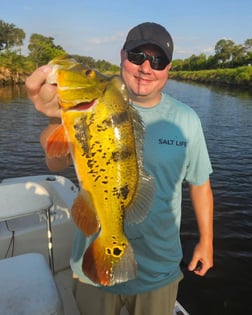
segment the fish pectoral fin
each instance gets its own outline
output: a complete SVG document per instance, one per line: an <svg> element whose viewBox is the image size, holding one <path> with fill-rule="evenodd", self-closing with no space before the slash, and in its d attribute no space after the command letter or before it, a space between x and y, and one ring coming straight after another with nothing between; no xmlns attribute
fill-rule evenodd
<svg viewBox="0 0 252 315"><path fill-rule="evenodd" d="M147 216L150 211L154 199L155 193L155 186L153 178L149 175L143 172L140 176L140 182L137 189L136 194L132 202L129 206L125 208L125 223L128 224L137 224L142 222Z"/></svg>
<svg viewBox="0 0 252 315"><path fill-rule="evenodd" d="M122 247L114 245L109 248L107 246L106 241L102 241L102 237L98 236L88 248L83 256L82 269L84 273L89 279L95 283L105 286L111 286L117 283L121 283L136 278L137 264L134 257L134 253L131 245L128 243Z"/></svg>
<svg viewBox="0 0 252 315"><path fill-rule="evenodd" d="M83 233L87 236L93 235L99 231L100 224L98 220L96 212L92 203L89 199L87 194L80 192L76 198L72 207L72 215L73 219L77 226L81 229Z"/></svg>
<svg viewBox="0 0 252 315"><path fill-rule="evenodd" d="M47 139L46 144L46 153L49 158L57 157L61 157L62 156L67 155L70 153L68 140L66 135L65 130L63 125L60 125L51 133Z"/></svg>

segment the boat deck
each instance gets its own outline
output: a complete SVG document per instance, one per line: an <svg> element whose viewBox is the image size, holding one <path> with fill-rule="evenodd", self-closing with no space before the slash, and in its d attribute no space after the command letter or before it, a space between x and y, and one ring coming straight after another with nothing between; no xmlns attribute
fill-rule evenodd
<svg viewBox="0 0 252 315"><path fill-rule="evenodd" d="M80 315L76 305L75 300L72 294L72 273L69 267L69 260L75 227L71 217L71 208L74 200L78 192L78 188L68 179L61 176L40 175L38 176L32 176L16 178L10 178L3 180L0 184L2 190L1 201L6 201L0 208L7 210L11 207L15 214L14 218L5 217L5 221L0 222L0 259L2 259L27 253L39 253L48 258L48 241L45 227L47 221L43 214L36 214L28 216L22 216L23 213L27 214L27 201L35 199L50 196L52 201L51 214L52 234L52 240L54 257L53 262L55 272L55 279L63 302L65 315ZM174 311L174 315L189 315L178 302ZM16 196L22 192L23 197L13 199L9 196L6 200L6 189ZM118 315L129 315L124 307ZM33 210L33 206L36 205L35 212L37 212L38 203L32 203L28 206ZM37 191L36 187L40 187L40 191ZM15 216L17 212L20 216ZM18 188L23 187L22 191ZM19 210L22 205L23 209ZM53 252L49 252L49 258L51 253Z"/></svg>
<svg viewBox="0 0 252 315"><path fill-rule="evenodd" d="M56 283L60 293L64 307L64 313L67 315L80 315L76 305L75 300L72 294L72 286L71 288L72 280L72 273L70 269L71 268L69 268L62 271L56 273L55 278Z"/></svg>

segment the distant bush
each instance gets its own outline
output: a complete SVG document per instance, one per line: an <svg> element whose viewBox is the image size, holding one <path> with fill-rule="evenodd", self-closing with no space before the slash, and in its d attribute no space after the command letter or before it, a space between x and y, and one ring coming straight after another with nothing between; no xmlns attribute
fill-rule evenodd
<svg viewBox="0 0 252 315"><path fill-rule="evenodd" d="M242 86L252 86L252 66L244 66L242 67L227 69L202 70L198 71L171 71L168 76L172 79L183 80L196 81L204 83L219 84L237 85Z"/></svg>

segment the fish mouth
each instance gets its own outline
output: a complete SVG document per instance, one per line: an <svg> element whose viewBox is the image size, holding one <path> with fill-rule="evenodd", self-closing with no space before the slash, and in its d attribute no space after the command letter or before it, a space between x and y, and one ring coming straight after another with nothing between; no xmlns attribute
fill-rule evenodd
<svg viewBox="0 0 252 315"><path fill-rule="evenodd" d="M96 101L96 99L93 100L89 102L81 102L76 105L70 109L68 110L79 111L83 111L87 110L93 106L94 106L94 105Z"/></svg>

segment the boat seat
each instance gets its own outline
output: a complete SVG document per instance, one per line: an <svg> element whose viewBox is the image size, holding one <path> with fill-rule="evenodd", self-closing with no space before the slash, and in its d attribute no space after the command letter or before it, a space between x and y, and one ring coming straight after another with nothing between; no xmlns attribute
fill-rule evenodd
<svg viewBox="0 0 252 315"><path fill-rule="evenodd" d="M11 183L0 183L0 221L5 221L29 215L45 213L46 215L47 228L48 246L48 250L49 264L53 273L54 273L54 267L53 250L52 239L51 216L51 212L50 210L53 204L50 196L47 190L43 186L38 183L30 181L25 182Z"/></svg>
<svg viewBox="0 0 252 315"><path fill-rule="evenodd" d="M63 305L52 273L43 255L36 253L29 253L0 260L0 314L9 315L63 315Z"/></svg>

